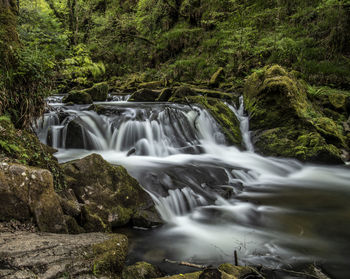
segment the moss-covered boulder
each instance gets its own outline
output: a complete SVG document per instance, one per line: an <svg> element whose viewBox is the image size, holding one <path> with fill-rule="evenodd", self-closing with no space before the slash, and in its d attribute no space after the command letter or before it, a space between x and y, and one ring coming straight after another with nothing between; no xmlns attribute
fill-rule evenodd
<svg viewBox="0 0 350 279"><path fill-rule="evenodd" d="M97 244L92 247L93 251L93 274L98 276L105 275L109 276L119 274L122 272L125 262L128 250L128 240L125 235L117 234L113 234L111 238L101 243Z"/></svg>
<svg viewBox="0 0 350 279"><path fill-rule="evenodd" d="M134 102L152 102L156 101L159 95L159 92L157 91L152 90L144 88L133 93L129 99L129 101Z"/></svg>
<svg viewBox="0 0 350 279"><path fill-rule="evenodd" d="M74 90L74 91L69 92L67 96L63 99L63 103L71 103L69 102L76 104L91 104L93 101L91 95L86 92L82 91L78 91Z"/></svg>
<svg viewBox="0 0 350 279"><path fill-rule="evenodd" d="M82 217L78 220L85 230L89 232L96 231L109 231L114 227L118 227L134 223L140 226L149 227L159 225L161 221L154 207L154 203L150 197L141 187L138 182L127 173L126 169L121 166L114 166L105 161L100 155L93 154L80 160L73 161L63 165L63 169L66 175L67 184L73 191L76 197L80 202L82 206Z"/></svg>
<svg viewBox="0 0 350 279"><path fill-rule="evenodd" d="M122 279L145 279L156 278L162 276L162 272L156 267L149 263L145 262L138 262L133 265L125 267L122 272Z"/></svg>
<svg viewBox="0 0 350 279"><path fill-rule="evenodd" d="M341 154L341 148L348 149L342 127L336 123L333 119L325 116L308 98L306 87L305 83L296 79L294 75L278 65L275 65L270 67L266 67L254 73L247 78L244 90L244 98L245 106L250 116L250 126L255 135L254 141L258 151L263 154L268 155L297 158L304 161L308 161L330 163L342 163Z"/></svg>
<svg viewBox="0 0 350 279"><path fill-rule="evenodd" d="M97 83L95 84L90 88L83 90L84 93L88 93L91 97L93 101L104 101L106 100L108 95L109 87L107 82L100 82L102 83Z"/></svg>
<svg viewBox="0 0 350 279"><path fill-rule="evenodd" d="M5 116L0 116L0 161L17 163L49 170L52 173L54 181L54 187L56 191L62 190L65 186L65 180L61 168L56 159L52 154L55 150L41 143L36 135L31 131L23 129L19 130L15 128L9 117Z"/></svg>
<svg viewBox="0 0 350 279"><path fill-rule="evenodd" d="M23 221L30 221L33 217L40 231L47 232L66 233L67 229L62 210L60 206L58 196L54 191L52 174L47 170L11 163L0 163L0 221L8 221L12 219Z"/></svg>

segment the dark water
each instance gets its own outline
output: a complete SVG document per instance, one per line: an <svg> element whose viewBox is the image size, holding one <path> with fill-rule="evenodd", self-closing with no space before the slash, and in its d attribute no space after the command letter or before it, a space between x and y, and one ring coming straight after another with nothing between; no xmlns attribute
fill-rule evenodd
<svg viewBox="0 0 350 279"><path fill-rule="evenodd" d="M41 140L58 148L57 158L62 162L81 157L91 153L100 153L108 162L124 165L152 196L162 217L166 223L163 227L150 231L128 231L129 236L133 239L129 261L144 260L159 264L164 258L208 264L212 263L233 262L233 254L236 249L241 264L261 264L273 268L290 268L306 264L317 264L335 278L350 278L350 170L345 167L306 165L293 160L270 158L265 158L254 153L249 134L249 122L242 109L233 109L239 117L247 151L242 151L233 146L227 146L218 126L208 113L200 108L168 104L134 104L122 102L99 103L104 107L103 116L87 110L87 106L64 107L56 101L51 112L46 115L38 134ZM178 266L163 264L168 271L178 271Z"/></svg>

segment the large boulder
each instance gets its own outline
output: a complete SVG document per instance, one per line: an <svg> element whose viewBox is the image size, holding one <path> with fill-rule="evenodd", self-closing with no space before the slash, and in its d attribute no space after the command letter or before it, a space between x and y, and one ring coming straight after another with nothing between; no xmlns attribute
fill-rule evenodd
<svg viewBox="0 0 350 279"><path fill-rule="evenodd" d="M83 92L88 93L91 97L93 101L104 101L107 99L109 88L107 82L100 82L102 83L97 83L95 84L90 88L84 90Z"/></svg>
<svg viewBox="0 0 350 279"><path fill-rule="evenodd" d="M86 92L82 91L78 91L74 90L74 91L69 92L67 96L63 99L63 103L67 103L82 104L91 104L93 101L91 95Z"/></svg>
<svg viewBox="0 0 350 279"><path fill-rule="evenodd" d="M147 88L143 88L133 93L129 99L129 101L136 102L155 102L159 95L159 92Z"/></svg>
<svg viewBox="0 0 350 279"><path fill-rule="evenodd" d="M150 227L161 224L161 220L155 209L153 201L149 195L144 191L136 180L128 174L125 168L121 166L114 166L105 161L100 155L93 154L80 160L70 162L63 165L63 169L66 175L68 187L72 189L76 198L80 202L82 212L81 217L78 221L84 228L87 232L98 231L109 231L114 227L120 227L128 224L147 227Z"/></svg>
<svg viewBox="0 0 350 279"><path fill-rule="evenodd" d="M285 157L293 157L305 161L319 162L337 164L342 164L341 149L348 149L342 128L331 119L327 117L311 103L307 96L305 83L296 79L293 75L283 68L277 65L269 67L266 67L261 70L254 73L247 79L244 90L244 100L246 109L249 113L250 117L250 126L253 131L256 150L265 155L269 155Z"/></svg>
<svg viewBox="0 0 350 279"><path fill-rule="evenodd" d="M155 278L159 277L163 275L161 271L156 267L149 263L145 262L138 262L133 265L125 267L123 270L122 275L122 279L146 279Z"/></svg>
<svg viewBox="0 0 350 279"><path fill-rule="evenodd" d="M0 163L0 221L8 221L12 219L23 221L30 221L33 217L40 231L49 232L66 233L67 229L63 213L59 203L59 197L54 191L52 174L47 170L25 166L24 165L9 163Z"/></svg>
<svg viewBox="0 0 350 279"><path fill-rule="evenodd" d="M128 244L126 236L118 234L113 234L93 233L76 235L43 233L31 233L23 231L18 231L14 233L10 232L0 233L0 256L1 260L0 271L0 277L10 279L27 278L25 279L44 278L65 278L86 279L101 278L101 276L109 276L103 278L114 278L120 274L124 264L127 252Z"/></svg>

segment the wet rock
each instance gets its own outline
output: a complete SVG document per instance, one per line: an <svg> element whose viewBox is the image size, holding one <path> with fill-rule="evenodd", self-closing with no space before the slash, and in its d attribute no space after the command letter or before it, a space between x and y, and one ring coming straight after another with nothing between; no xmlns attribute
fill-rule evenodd
<svg viewBox="0 0 350 279"><path fill-rule="evenodd" d="M98 278L94 275L107 274L111 274L115 272L119 272L124 263L127 250L127 238L122 235L110 235L99 233L95 233L75 235L69 235L42 233L17 232L15 233L0 233L0 256L1 260L0 271L0 277L4 278L13 279L23 278L27 279L42 278L81 278L79 279Z"/></svg>
<svg viewBox="0 0 350 279"><path fill-rule="evenodd" d="M138 262L133 265L125 267L123 270L122 275L122 279L147 279L154 278L162 276L162 272L156 267L149 263L145 262Z"/></svg>
<svg viewBox="0 0 350 279"><path fill-rule="evenodd" d="M98 231L109 231L114 227L122 226L133 223L147 227L152 227L153 225L161 223L160 219L154 208L154 204L150 196L144 191L136 180L130 176L122 166L114 166L105 161L100 155L93 154L80 160L70 162L63 165L63 169L66 175L67 183L69 187L73 190L76 197L82 207L82 214L81 225L87 232Z"/></svg>
<svg viewBox="0 0 350 279"><path fill-rule="evenodd" d="M275 65L276 66L266 67L259 71L254 73L247 79L244 90L244 98L245 106L250 115L250 126L255 135L254 141L258 152L268 155L297 158L304 161L308 161L338 164L342 163L340 148L348 148L340 126L335 123L331 118L326 117L321 111L317 110L307 97L305 83L298 80L291 74L282 67Z"/></svg>
<svg viewBox="0 0 350 279"><path fill-rule="evenodd" d="M153 102L158 98L159 94L159 92L144 88L145 89L141 89L132 94L130 98L129 97L129 101L136 102Z"/></svg>
<svg viewBox="0 0 350 279"><path fill-rule="evenodd" d="M82 104L90 104L94 101L93 100L90 95L86 92L82 91L70 91L67 96L63 99L63 103L67 103Z"/></svg>
<svg viewBox="0 0 350 279"><path fill-rule="evenodd" d="M0 221L8 221L12 219L23 221L30 221L33 217L40 231L49 232L54 232L65 233L67 230L62 210L60 206L58 196L54 191L52 174L47 170L24 166L25 165L1 163L0 166Z"/></svg>
<svg viewBox="0 0 350 279"><path fill-rule="evenodd" d="M87 89L83 90L83 92L88 93L91 97L93 101L104 101L107 99L109 87L107 83L108 82L103 82L95 84L92 87Z"/></svg>

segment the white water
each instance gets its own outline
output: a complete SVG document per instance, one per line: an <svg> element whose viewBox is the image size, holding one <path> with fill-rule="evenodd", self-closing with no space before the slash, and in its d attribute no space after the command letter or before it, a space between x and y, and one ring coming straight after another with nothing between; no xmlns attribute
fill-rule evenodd
<svg viewBox="0 0 350 279"><path fill-rule="evenodd" d="M344 167L305 165L294 160L263 157L255 153L250 139L249 120L244 114L243 101L239 108L231 107L240 121L243 138L247 151L240 151L237 147L225 145L224 137L212 117L205 111L198 108L193 110L185 106L165 104L146 105L142 104L109 103L108 116L98 115L94 112L74 109L62 109L61 114L66 116L60 121L57 113L51 112L46 115L38 134L42 142L47 142L47 135L51 133L52 145L58 148L57 158L62 162L83 157L91 153L100 153L108 162L124 165L152 196L161 215L168 225L156 232L152 243L157 242L157 248L169 252L173 258L203 262L216 262L232 260L233 250L239 251L239 259L246 263L263 264L274 267L287 263L314 262L340 266L339 278L348 273L345 269L349 255L349 243L350 209L348 202L350 195L350 171ZM81 127L80 137L69 131L68 127L72 120ZM67 142L80 141L80 149L67 149ZM147 247L147 242L141 245Z"/></svg>

